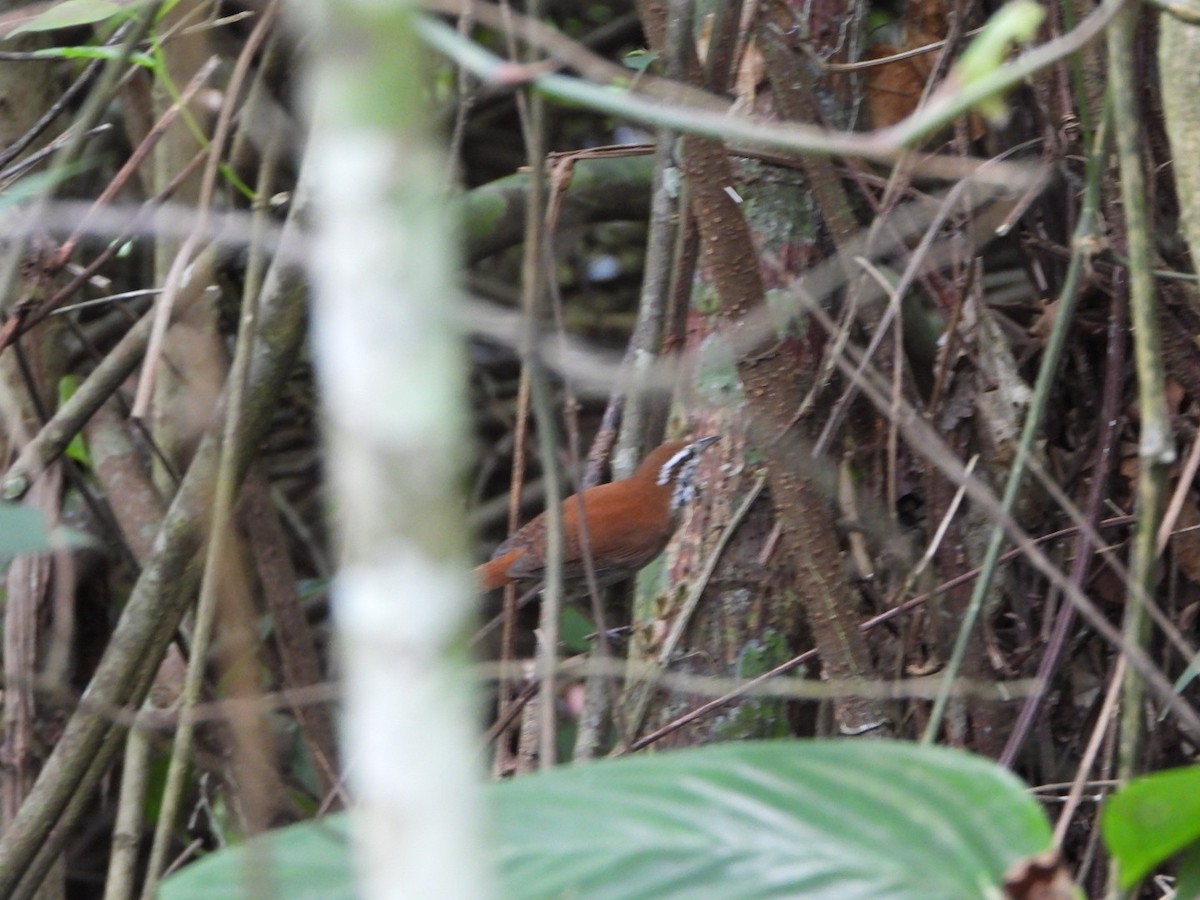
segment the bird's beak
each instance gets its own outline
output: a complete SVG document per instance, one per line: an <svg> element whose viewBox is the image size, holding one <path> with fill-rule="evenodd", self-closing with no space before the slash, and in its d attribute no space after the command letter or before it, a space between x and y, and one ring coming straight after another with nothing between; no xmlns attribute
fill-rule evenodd
<svg viewBox="0 0 1200 900"><path fill-rule="evenodd" d="M703 450L720 439L720 435L709 435L694 441L692 445L698 452Z"/></svg>

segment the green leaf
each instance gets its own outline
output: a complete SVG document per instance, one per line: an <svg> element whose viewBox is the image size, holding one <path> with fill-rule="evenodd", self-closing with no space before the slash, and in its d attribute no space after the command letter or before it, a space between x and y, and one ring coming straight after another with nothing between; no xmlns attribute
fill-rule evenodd
<svg viewBox="0 0 1200 900"><path fill-rule="evenodd" d="M77 59L94 59L115 60L120 58L123 53L123 48L114 46L70 46L66 47L52 47L33 50L33 56L48 58ZM147 68L154 68L156 63L149 55L139 52L134 52L128 56L127 61Z"/></svg>
<svg viewBox="0 0 1200 900"><path fill-rule="evenodd" d="M788 741L736 743L566 767L489 786L500 895L527 900L558 898L782 897L959 900L1000 896L1003 875L1014 862L1048 849L1051 831L1040 808L1014 777L986 760L949 749L881 741ZM212 854L166 881L160 895L165 900L262 896L245 878L248 870L271 882L279 897L354 897L343 819L328 818L284 829L235 849Z"/></svg>
<svg viewBox="0 0 1200 900"><path fill-rule="evenodd" d="M1200 843L1193 843L1180 854L1176 873L1175 894L1176 898L1193 898L1200 897Z"/></svg>
<svg viewBox="0 0 1200 900"><path fill-rule="evenodd" d="M657 52L641 49L630 52L624 55L621 60L622 65L632 70L639 72L643 72L647 69L657 60L658 56Z"/></svg>
<svg viewBox="0 0 1200 900"><path fill-rule="evenodd" d="M951 78L961 85L968 85L997 70L1005 61L1014 46L1032 40L1046 15L1043 5L1033 0L1011 0L990 17L980 32L974 37L952 69ZM992 96L978 103L975 110L994 122L1003 122L1007 116L1005 104L998 96Z"/></svg>
<svg viewBox="0 0 1200 900"><path fill-rule="evenodd" d="M965 85L995 71L1004 63L1014 45L1032 40L1046 15L1045 9L1035 0L1011 0L990 16L981 30L972 40L953 67Z"/></svg>
<svg viewBox="0 0 1200 900"><path fill-rule="evenodd" d="M45 551L51 548L50 538L42 514L35 508L19 504L0 504L0 558L5 558L24 553Z"/></svg>
<svg viewBox="0 0 1200 900"><path fill-rule="evenodd" d="M1123 888L1131 887L1152 871L1154 867L1200 841L1200 766L1191 766L1151 774L1134 780L1108 799L1102 812L1101 824L1104 841L1120 867L1120 880Z"/></svg>
<svg viewBox="0 0 1200 900"><path fill-rule="evenodd" d="M67 456L79 463L87 469L91 469L91 462L82 433L75 433L65 450ZM79 376L67 375L60 379L58 386L58 402L60 407L68 401L76 392L82 380Z"/></svg>
<svg viewBox="0 0 1200 900"><path fill-rule="evenodd" d="M290 900L357 900L358 896L350 856L347 815L340 814L283 828L236 847L210 854L164 881L158 892L159 900L232 900L236 898L286 897Z"/></svg>
<svg viewBox="0 0 1200 900"><path fill-rule="evenodd" d="M47 190L65 182L75 175L95 165L94 161L77 161L67 166L57 167L48 171L34 173L23 177L11 184L0 193L0 211L8 210L38 196Z"/></svg>
<svg viewBox="0 0 1200 900"><path fill-rule="evenodd" d="M501 872L509 897L656 898L710 896L730 899L768 896L956 900L998 896L1004 873L1013 862L1050 847L1050 831L1041 809L1014 777L985 760L948 749L878 741L780 741L730 744L557 770L496 785L493 792Z"/></svg>
<svg viewBox="0 0 1200 900"><path fill-rule="evenodd" d="M9 32L9 36L31 32L41 32L101 22L118 15L127 15L130 5L123 6L106 0L66 0L54 5Z"/></svg>
<svg viewBox="0 0 1200 900"><path fill-rule="evenodd" d="M1200 654L1197 654L1190 662L1182 674L1177 678L1172 687L1172 696L1178 696L1187 688L1200 672ZM1165 704L1158 717L1159 722L1164 721L1170 711L1170 707Z"/></svg>
<svg viewBox="0 0 1200 900"><path fill-rule="evenodd" d="M574 654L588 652L592 647L591 637L595 634L596 628L589 618L572 605L567 605L562 608L560 624L560 641L567 652Z"/></svg>

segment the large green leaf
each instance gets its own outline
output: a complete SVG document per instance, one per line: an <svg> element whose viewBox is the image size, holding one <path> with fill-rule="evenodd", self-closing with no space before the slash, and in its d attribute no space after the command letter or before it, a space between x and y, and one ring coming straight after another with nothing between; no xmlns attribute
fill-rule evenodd
<svg viewBox="0 0 1200 900"><path fill-rule="evenodd" d="M958 900L995 895L1012 862L1050 847L1050 832L1043 813L1017 780L984 759L945 749L878 741L782 741L722 745L550 772L497 785L494 794L500 863L508 896L526 898L573 896L592 898L751 897L912 898Z"/></svg>
<svg viewBox="0 0 1200 900"><path fill-rule="evenodd" d="M1015 778L983 759L952 750L881 741L778 741L737 743L563 768L490 786L494 853L503 895L515 898L787 897L958 900L999 896L1003 875L1013 862L1049 848L1051 835L1043 813ZM182 871L163 886L163 900L256 896L244 880L247 870L269 877L280 897L353 897L341 819L290 827L249 845L256 852L252 863L245 848L214 854Z"/></svg>
<svg viewBox="0 0 1200 900"><path fill-rule="evenodd" d="M1134 780L1116 793L1105 803L1101 820L1102 834L1110 851L1119 864L1121 885L1126 888L1138 882L1158 864L1200 842L1200 765L1151 774ZM1196 858L1192 854L1188 871L1194 879Z"/></svg>
<svg viewBox="0 0 1200 900"><path fill-rule="evenodd" d="M351 866L347 819L345 815L334 815L281 829L236 847L210 854L164 881L158 893L160 900L247 900L265 897L287 898L291 900L356 900L358 895Z"/></svg>

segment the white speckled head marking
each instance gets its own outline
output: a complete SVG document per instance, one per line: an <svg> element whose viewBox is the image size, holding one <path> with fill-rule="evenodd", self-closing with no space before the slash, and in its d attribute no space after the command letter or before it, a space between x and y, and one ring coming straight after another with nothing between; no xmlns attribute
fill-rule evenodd
<svg viewBox="0 0 1200 900"><path fill-rule="evenodd" d="M656 482L660 487L672 483L673 487L670 505L671 512L675 513L684 505L695 499L697 491L693 481L694 473L699 461L699 455L708 446L717 440L717 435L702 438L689 444L668 459L660 468Z"/></svg>

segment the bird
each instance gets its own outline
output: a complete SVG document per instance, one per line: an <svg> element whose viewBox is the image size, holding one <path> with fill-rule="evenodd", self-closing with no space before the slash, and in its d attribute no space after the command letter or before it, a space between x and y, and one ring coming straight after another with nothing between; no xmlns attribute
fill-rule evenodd
<svg viewBox="0 0 1200 900"><path fill-rule="evenodd" d="M719 438L714 435L691 441L669 441L652 450L629 478L589 488L561 502L563 577L566 582L581 582L586 576L580 516L580 499L584 510L587 541L596 578L603 583L612 583L636 572L660 554L676 529L682 507L694 499L697 492L694 476L700 453ZM545 575L548 516L543 511L496 548L490 560L474 569L476 581L485 592L516 582L542 581Z"/></svg>

